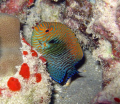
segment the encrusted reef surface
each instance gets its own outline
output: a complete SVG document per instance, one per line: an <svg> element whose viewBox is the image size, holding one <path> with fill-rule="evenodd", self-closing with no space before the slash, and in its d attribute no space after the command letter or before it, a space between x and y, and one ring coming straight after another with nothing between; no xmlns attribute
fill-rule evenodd
<svg viewBox="0 0 120 104"><path fill-rule="evenodd" d="M99 93L97 97L93 100L94 104L104 103L111 104L115 104L120 103L120 85L119 81L120 77L119 75L120 71L120 44L120 38L119 17L119 11L120 1L118 0L106 0L100 1L102 0L97 0L95 7L94 5L94 9L93 13L94 13L92 22L91 23L89 26L88 30L89 32L93 34L96 34L101 37L99 39L99 44L97 49L93 51L93 56L97 59L101 61L101 65L103 66L103 91ZM89 30L93 30L91 32Z"/></svg>
<svg viewBox="0 0 120 104"><path fill-rule="evenodd" d="M120 1L118 0L27 0L1 0L0 3L0 12L2 13L6 13L11 15L16 16L19 18L21 25L21 34L24 36L28 43L31 43L31 37L33 29L32 27L42 21L49 22L60 22L66 25L72 29L76 35L78 39L84 50L86 50L90 51L92 56L101 66L102 70L101 70L96 69L99 74L102 71L102 75L96 76L93 77L97 79L101 82L100 76L102 76L102 91L92 100L93 96L88 102L81 102L84 104L91 104L116 104L120 103L120 82L119 84L120 77L119 73L120 73L120 34L120 23L119 25L120 19ZM60 85L59 88L54 87L60 91L61 91L65 90ZM67 89L72 92L77 91L75 90L73 91L74 87L70 87L72 89ZM76 87L74 88L78 88L77 87L75 82L76 80L70 85L73 86L73 83ZM92 70L88 73L97 73ZM96 90L95 86L96 94L100 88ZM80 96L82 100L83 99L84 99L81 94ZM75 103L80 103L77 99ZM95 67L97 65L94 60ZM63 102L66 103L72 103L70 102ZM27 50L29 54L29 52L31 50ZM84 67L89 69L88 65L87 67ZM86 74L86 77L90 76ZM93 69L95 69L93 64ZM66 94L70 97L68 93ZM27 49L27 48L23 46L23 47ZM86 60L90 60L89 58ZM45 78L49 78L49 76ZM80 81L76 82L80 83ZM100 83L96 83L99 84L100 86ZM82 78L79 79L82 80ZM55 98L57 98L56 95ZM89 54L84 54L87 55ZM84 73L83 76L84 78ZM91 74L94 75L96 74ZM61 90L58 89L60 88ZM46 102L47 103L50 101Z"/></svg>

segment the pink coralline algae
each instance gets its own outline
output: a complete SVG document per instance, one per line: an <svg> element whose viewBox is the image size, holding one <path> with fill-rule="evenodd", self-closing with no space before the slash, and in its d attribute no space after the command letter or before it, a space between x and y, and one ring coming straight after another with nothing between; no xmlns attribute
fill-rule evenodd
<svg viewBox="0 0 120 104"><path fill-rule="evenodd" d="M81 40L81 44L86 47L88 44L90 48L91 47L92 47L96 48L98 44L97 40L99 39L97 38L92 38L92 34L87 33L86 31L87 27L90 23L91 19L92 21L93 13L93 8L91 3L89 2L87 1L89 0L66 0L65 7L65 11L63 12L63 16L60 17L63 18L63 22L69 27L74 30L76 30L80 31L81 35L82 33L85 39L86 38L88 40L86 45L84 44L85 42L85 40Z"/></svg>
<svg viewBox="0 0 120 104"><path fill-rule="evenodd" d="M94 24L93 25L93 30L97 33L98 33L107 40L111 43L112 47L112 52L115 58L119 59L120 57L120 44L119 46L120 42L120 22L119 24L120 20L120 6L117 0L111 0L111 3L109 0L109 4L107 1L105 4L104 8L105 10L99 19L97 18Z"/></svg>
<svg viewBox="0 0 120 104"><path fill-rule="evenodd" d="M73 29L80 29L82 32L83 27L87 27L86 26L88 23L92 15L92 5L86 0L66 0L66 8L64 14L64 21L67 26Z"/></svg>
<svg viewBox="0 0 120 104"><path fill-rule="evenodd" d="M93 28L96 33L98 33L110 42L112 46L112 52L115 58L118 58L116 59L120 58L120 46L119 43L120 45L119 37L116 35L119 33L114 33L108 29L104 27L103 26L100 22L100 24L98 23L94 25ZM117 24L116 23L116 25L117 25Z"/></svg>
<svg viewBox="0 0 120 104"><path fill-rule="evenodd" d="M32 5L34 1L35 0L30 1L32 0L27 1L29 0L8 0L6 1L1 3L0 6L0 13L5 13L15 15L17 15L23 12L24 13L23 9L26 7L28 7Z"/></svg>
<svg viewBox="0 0 120 104"><path fill-rule="evenodd" d="M105 41L107 42L112 46L106 46L106 44L104 44L104 47L110 47L104 51L112 53L107 57L105 55L107 54L101 51L100 53L96 54L96 57L101 60L101 63L103 67L103 90L95 97L93 102L91 103L94 104L117 104L120 100L119 101L120 95L120 81L119 83L120 77L120 2L117 0L104 0L104 2L99 0L98 0L95 6L94 11L94 16L93 14L94 19L93 23L88 27L92 30L94 31L91 33L95 33L99 35L100 35L99 40ZM98 50L102 49L103 46L100 43L99 46ZM95 51L97 52L99 52L95 50L94 51L95 54Z"/></svg>

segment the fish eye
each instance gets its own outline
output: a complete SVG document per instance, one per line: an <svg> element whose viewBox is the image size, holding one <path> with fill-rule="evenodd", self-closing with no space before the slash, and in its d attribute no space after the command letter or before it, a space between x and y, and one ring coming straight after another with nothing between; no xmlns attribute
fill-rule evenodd
<svg viewBox="0 0 120 104"><path fill-rule="evenodd" d="M49 32L48 28L45 32Z"/></svg>

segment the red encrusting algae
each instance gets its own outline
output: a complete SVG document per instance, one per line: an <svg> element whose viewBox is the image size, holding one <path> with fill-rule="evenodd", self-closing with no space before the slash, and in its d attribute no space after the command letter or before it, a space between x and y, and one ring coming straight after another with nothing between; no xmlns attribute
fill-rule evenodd
<svg viewBox="0 0 120 104"><path fill-rule="evenodd" d="M46 61L46 59L42 56L40 56L39 59L41 59L44 64Z"/></svg>
<svg viewBox="0 0 120 104"><path fill-rule="evenodd" d="M28 67L27 63L23 63L21 66L21 68L19 74L25 79L29 79L30 75L29 65Z"/></svg>
<svg viewBox="0 0 120 104"><path fill-rule="evenodd" d="M36 51L31 49L31 52L33 57L37 57L38 55Z"/></svg>
<svg viewBox="0 0 120 104"><path fill-rule="evenodd" d="M40 103L43 103L43 97L41 97Z"/></svg>
<svg viewBox="0 0 120 104"><path fill-rule="evenodd" d="M35 74L36 80L37 83L41 81L42 78L40 73L37 73Z"/></svg>
<svg viewBox="0 0 120 104"><path fill-rule="evenodd" d="M120 103L120 99L118 98L114 98L115 101L119 103Z"/></svg>
<svg viewBox="0 0 120 104"><path fill-rule="evenodd" d="M22 41L32 48L32 46L27 42L23 36L22 37Z"/></svg>
<svg viewBox="0 0 120 104"><path fill-rule="evenodd" d="M23 51L23 55L28 55L28 52L27 51Z"/></svg>
<svg viewBox="0 0 120 104"><path fill-rule="evenodd" d="M8 86L10 90L15 91L19 91L21 89L21 85L18 79L13 77L10 77L7 83L7 87Z"/></svg>
<svg viewBox="0 0 120 104"><path fill-rule="evenodd" d="M0 95L2 95L2 90L5 90L5 88L0 88Z"/></svg>
<svg viewBox="0 0 120 104"><path fill-rule="evenodd" d="M34 0L29 0L27 3L27 7L29 7L33 5L34 4Z"/></svg>

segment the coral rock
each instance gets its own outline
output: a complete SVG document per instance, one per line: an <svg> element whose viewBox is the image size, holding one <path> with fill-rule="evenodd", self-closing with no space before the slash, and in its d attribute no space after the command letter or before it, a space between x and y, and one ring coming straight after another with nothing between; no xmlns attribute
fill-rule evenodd
<svg viewBox="0 0 120 104"><path fill-rule="evenodd" d="M66 25L69 25L67 26L73 29L79 29L80 26L84 24L87 25L86 23L89 21L92 14L92 7L91 3L90 3L86 0L66 0L66 9L64 15L64 21Z"/></svg>
<svg viewBox="0 0 120 104"><path fill-rule="evenodd" d="M120 36L120 23L119 25L120 19L119 21L120 12L119 14L120 8L120 1L116 0L97 0L96 3L96 5L94 7L94 11L93 18L94 18L89 27L90 28L91 28L93 34L95 34L99 35L99 48L93 51L93 54L93 55L97 57L97 59L101 60L101 61L103 68L103 89L95 98L93 103L92 104L112 104L116 104L119 102L120 94L120 82L119 84L120 77L119 73L120 73ZM97 53L96 56L94 53Z"/></svg>
<svg viewBox="0 0 120 104"><path fill-rule="evenodd" d="M5 2L1 3L0 7L1 5L0 10L0 12L3 13L13 14L16 15L14 14L19 14L21 11L22 13L23 7L27 5L27 0L8 0Z"/></svg>

